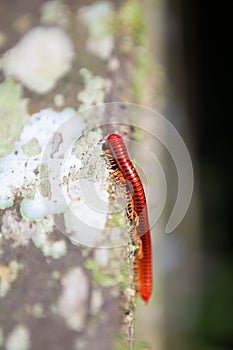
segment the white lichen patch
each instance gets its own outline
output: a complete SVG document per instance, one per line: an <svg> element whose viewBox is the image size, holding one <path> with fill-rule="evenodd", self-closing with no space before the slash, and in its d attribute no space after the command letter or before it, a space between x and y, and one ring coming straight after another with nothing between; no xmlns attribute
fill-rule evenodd
<svg viewBox="0 0 233 350"><path fill-rule="evenodd" d="M94 289L91 296L91 302L90 309L92 314L98 314L103 304L104 299L102 294L100 290L98 289Z"/></svg>
<svg viewBox="0 0 233 350"><path fill-rule="evenodd" d="M102 146L100 142L103 136L101 130L89 130L88 132L84 133L82 137L77 140L72 146L71 155L75 155L77 158L81 160L81 164L78 177L81 182L82 179L86 179L93 182L96 182L96 189L101 197L101 199L106 201L108 196L107 192L103 190L103 186L101 187L102 180L107 178L108 174L105 161L103 157L103 153ZM70 180L77 180L74 178L70 178ZM72 184L70 184L70 188L72 188ZM71 157L69 155L68 159ZM81 194L77 194L77 196Z"/></svg>
<svg viewBox="0 0 233 350"><path fill-rule="evenodd" d="M84 110L94 105L97 105L103 103L107 92L109 90L110 86L111 83L109 79L105 79L99 76L93 76L91 72L87 69L86 68L82 68L79 73L83 76L84 82L84 88L82 91L78 93L77 98L80 103L81 103L80 110Z"/></svg>
<svg viewBox="0 0 233 350"><path fill-rule="evenodd" d="M64 217L66 227L66 231L70 239L76 242L78 242L87 246L96 246L102 231L105 227L107 218L108 208L108 195L100 181L95 180L95 181L87 179L88 175L82 174L80 170L78 181L69 180L67 184L68 191L63 193L66 198L67 196L70 203L65 212Z"/></svg>
<svg viewBox="0 0 233 350"><path fill-rule="evenodd" d="M80 267L75 267L70 270L62 279L62 283L63 289L61 294L58 300L58 309L59 315L63 317L66 323L69 328L77 331L81 331L84 329L87 312L87 303L89 295L89 286L87 277L84 272Z"/></svg>
<svg viewBox="0 0 233 350"><path fill-rule="evenodd" d="M13 247L22 246L26 246L29 242L32 236L35 234L36 230L36 225L33 223L25 219L19 219L19 218L15 208L14 210L7 209L4 213L2 217L1 233L5 239L10 239L14 240Z"/></svg>
<svg viewBox="0 0 233 350"><path fill-rule="evenodd" d="M27 327L23 325L18 325L13 329L7 337L6 339L5 346L6 350L26 350L30 349L31 344L30 337L30 333Z"/></svg>
<svg viewBox="0 0 233 350"><path fill-rule="evenodd" d="M37 224L37 230L34 236L33 237L33 241L36 247L41 249L42 250L47 243L49 235L49 233L53 231L54 227L52 220L48 219L43 219L45 220L38 221Z"/></svg>
<svg viewBox="0 0 233 350"><path fill-rule="evenodd" d="M60 181L60 163L55 163L54 169L49 169L48 164L52 156L62 157L62 152L64 155L64 150L56 153L55 145L60 150L61 146L52 142L51 139L55 140L54 136L59 128L66 134L61 136L67 148L67 143L72 143L76 135L80 134L84 127L82 119L76 115L76 111L71 108L67 108L60 112L56 112L51 109L45 109L31 116L22 131L18 141L14 143L14 148L10 154L0 159L0 210L13 205L15 194L20 192L24 196L25 200L21 203L21 214L28 219L35 219L45 216L46 210L51 214L61 212L63 208L64 201L59 200L58 195L62 193L56 190L59 188ZM44 205L43 195L51 198L49 209ZM46 148L50 147L52 152L47 152L43 163L41 159ZM70 119L75 119L75 128L69 125ZM25 149L25 145L34 145L33 150ZM54 181L58 187L50 185ZM43 170L47 168L47 173ZM32 155L27 153L33 152Z"/></svg>
<svg viewBox="0 0 233 350"><path fill-rule="evenodd" d="M111 256L111 250L107 249L96 249L94 253L94 257L96 264L102 267L104 267L108 266Z"/></svg>
<svg viewBox="0 0 233 350"><path fill-rule="evenodd" d="M65 158L64 166L70 169L69 176L63 175L63 180L62 189L67 203L69 204L65 212L64 216L67 234L71 240L90 246L95 246L97 242L101 232L105 227L108 209L108 194L103 185L103 176L106 170L102 154L102 149L99 141L102 137L101 131L91 130L86 133L73 144L67 154L67 160L72 160L72 157L76 157L82 161L74 168Z"/></svg>
<svg viewBox="0 0 233 350"><path fill-rule="evenodd" d="M35 234L32 238L34 243L37 248L41 249L41 250L46 257L49 256L55 259L58 259L62 257L66 254L67 250L67 246L65 241L63 240L59 240L55 241L51 239L50 234L54 229L53 219L51 217L49 218L45 218L42 220L37 222L37 229Z"/></svg>
<svg viewBox="0 0 233 350"><path fill-rule="evenodd" d="M110 32L108 24L113 12L113 4L110 2L104 2L93 3L92 5L81 8L78 13L78 20L82 20L86 25L89 32L89 36L86 43L86 47L87 51L99 57L104 60L107 60L111 55L113 50L114 44L114 37Z"/></svg>
<svg viewBox="0 0 233 350"><path fill-rule="evenodd" d="M16 46L5 53L1 61L2 68L5 76L12 76L21 82L26 87L31 90L40 94L45 94L54 88L58 80L66 74L70 69L75 56L73 45L65 31L57 27L37 27L30 30L16 45Z"/></svg>
<svg viewBox="0 0 233 350"><path fill-rule="evenodd" d="M43 218L36 222L23 218L19 218L17 213L15 209L13 210L8 209L4 213L2 219L1 231L1 235L6 239L12 239L13 241L12 247L23 246L27 245L30 242L31 238L36 247L40 249L46 257L49 256L55 259L58 259L62 257L66 254L67 250L66 242L63 240L59 240L55 241L51 239L50 234L54 229L53 221L52 218Z"/></svg>
<svg viewBox="0 0 233 350"><path fill-rule="evenodd" d="M43 253L45 256L49 256L55 259L58 259L66 255L67 249L66 243L64 240L60 240L54 242L48 241L46 245L42 248Z"/></svg>
<svg viewBox="0 0 233 350"><path fill-rule="evenodd" d="M38 140L34 137L35 138L31 138L28 142L23 145L22 144L22 148L26 156L31 157L35 156L41 153L41 148L40 148Z"/></svg>
<svg viewBox="0 0 233 350"><path fill-rule="evenodd" d="M86 46L87 50L88 51L105 60L107 60L111 55L114 47L114 43L113 36L111 35L109 35L104 38L98 38L91 36L87 42Z"/></svg>
<svg viewBox="0 0 233 350"><path fill-rule="evenodd" d="M64 123L68 123L69 119L76 115L80 122L80 127L82 130L83 126L82 121L77 114L76 110L72 108L66 108L60 112L55 111L49 108L48 109L44 109L39 112L34 114L29 118L28 123L24 127L20 136L20 143L24 144L28 142L35 137L38 141L39 145L43 150L47 146L50 141L50 139L56 131L58 129L62 127Z"/></svg>
<svg viewBox="0 0 233 350"><path fill-rule="evenodd" d="M30 220L41 220L42 217L47 214L46 209L44 205L43 201L39 192L40 191L36 191L35 195L34 193L32 200L31 198L27 198L23 199L20 205L20 211L23 218Z"/></svg>
<svg viewBox="0 0 233 350"><path fill-rule="evenodd" d="M18 271L19 271L21 267L20 263L19 265L16 261L12 261L8 264L10 265L0 265L0 297L5 297L11 286L11 285L16 279L18 275Z"/></svg>
<svg viewBox="0 0 233 350"><path fill-rule="evenodd" d="M64 95L60 94L56 94L54 97L53 103L54 101L54 106L57 108L62 108L64 107L66 102L65 103L65 99Z"/></svg>
<svg viewBox="0 0 233 350"><path fill-rule="evenodd" d="M12 151L14 147L14 143L18 138L20 134L21 130L23 126L27 120L27 100L22 98L22 87L11 79L7 79L2 83L0 85L0 109L1 113L0 120L0 157L4 156L8 154ZM1 192L0 195L1 198Z"/></svg>

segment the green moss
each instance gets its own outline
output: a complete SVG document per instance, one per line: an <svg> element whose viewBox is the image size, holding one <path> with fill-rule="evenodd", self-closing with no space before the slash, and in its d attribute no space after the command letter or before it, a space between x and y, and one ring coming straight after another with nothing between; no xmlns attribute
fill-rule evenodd
<svg viewBox="0 0 233 350"><path fill-rule="evenodd" d="M136 47L134 55L135 59L134 63L133 84L133 93L135 102L140 103L145 103L145 101L152 99L156 101L156 104L163 105L166 98L167 93L166 78L166 73L163 67L159 64L155 64L154 59L147 45L144 47L140 46Z"/></svg>
<svg viewBox="0 0 233 350"><path fill-rule="evenodd" d="M94 269L93 272L93 278L94 282L95 282L99 285L101 285L107 287L113 286L117 284L117 282L116 277L112 273L104 271L100 269Z"/></svg>
<svg viewBox="0 0 233 350"><path fill-rule="evenodd" d="M146 84L146 79L151 76L155 76L155 68L153 64L152 58L149 54L147 50L141 47L140 47L135 50L135 62L133 80L133 93L135 101L139 103L142 98L142 87L149 83L147 82Z"/></svg>
<svg viewBox="0 0 233 350"><path fill-rule="evenodd" d="M51 196L51 185L49 181L49 172L47 164L43 163L41 164L39 164L34 171L40 181L38 187L39 190L41 195L44 197L46 197L50 198Z"/></svg>
<svg viewBox="0 0 233 350"><path fill-rule="evenodd" d="M109 286L113 286L117 284L121 286L129 285L127 283L126 269L128 268L123 268L121 272L116 268L115 270L113 267L114 260L110 261L111 266L105 267L103 267L97 264L94 260L90 259L88 259L85 263L85 268L92 270L93 278L94 282L98 284L106 287ZM118 266L119 265L119 261L117 261Z"/></svg>
<svg viewBox="0 0 233 350"><path fill-rule="evenodd" d="M93 259L87 259L84 264L84 267L89 270L93 270L95 266L95 263Z"/></svg>
<svg viewBox="0 0 233 350"><path fill-rule="evenodd" d="M33 199L35 194L35 185L33 183L29 182L29 183L24 184L21 189L21 192L24 199Z"/></svg>
<svg viewBox="0 0 233 350"><path fill-rule="evenodd" d="M68 27L69 23L69 17L70 15L69 8L63 1L59 0L51 0L49 1L44 3L41 8L41 22L48 25L55 24L62 27Z"/></svg>
<svg viewBox="0 0 233 350"><path fill-rule="evenodd" d="M129 0L124 4L119 13L121 21L127 29L130 36L134 38L136 44L143 44L144 42L144 35L146 27L145 22L146 24L145 13L142 3L140 1L136 0Z"/></svg>
<svg viewBox="0 0 233 350"><path fill-rule="evenodd" d="M32 139L22 146L22 148L24 152L28 157L32 157L37 155L41 153L41 149L39 145L38 140L36 138L32 138Z"/></svg>
<svg viewBox="0 0 233 350"><path fill-rule="evenodd" d="M133 133L133 139L138 142L141 143L143 143L144 139L141 132L141 129L137 128L134 128Z"/></svg>
<svg viewBox="0 0 233 350"><path fill-rule="evenodd" d="M46 163L42 163L40 164L36 167L35 172L38 176L40 178L47 178L49 177L49 173L47 164Z"/></svg>
<svg viewBox="0 0 233 350"><path fill-rule="evenodd" d="M19 137L22 127L26 123L27 119L27 100L22 98L22 87L11 79L7 79L2 83L0 85L0 157L4 156L12 152L14 147L14 143Z"/></svg>
<svg viewBox="0 0 233 350"><path fill-rule="evenodd" d="M156 96L158 95L160 99L164 99L164 73L162 69L154 64L154 59L149 48L149 40L147 22L148 22L146 16L143 3L138 0L129 0L124 4L122 5L109 21L110 25L110 29L115 36L119 38L120 43L125 41L121 39L128 38L129 46L125 52L131 54L134 58L133 85L133 100L137 103L144 103L151 99L151 89L154 88L154 84L156 84ZM120 50L125 51L125 45L119 45Z"/></svg>
<svg viewBox="0 0 233 350"><path fill-rule="evenodd" d="M50 183L48 179L42 179L38 187L40 193L43 197L47 197L50 198L51 196L51 187Z"/></svg>
<svg viewBox="0 0 233 350"><path fill-rule="evenodd" d="M80 111L81 111L96 104L97 105L103 103L106 95L106 90L108 85L106 80L102 77L97 75L93 75L92 72L85 68L80 69L80 75L82 75L84 82L84 89L77 94L77 98L78 100L81 104L79 110Z"/></svg>
<svg viewBox="0 0 233 350"><path fill-rule="evenodd" d="M146 33L146 23L145 12L143 6L141 2L137 0L128 0L119 10L109 21L109 29L114 35L119 37L122 36L127 36L131 37L136 45L144 45L146 38L145 31Z"/></svg>
<svg viewBox="0 0 233 350"><path fill-rule="evenodd" d="M72 154L76 155L78 159L79 158L82 159L84 155L88 154L86 153L91 153L91 148L93 148L93 146L97 144L102 137L102 132L99 130L95 130L93 131L91 130L83 133L84 137L75 141L72 151Z"/></svg>
<svg viewBox="0 0 233 350"><path fill-rule="evenodd" d="M125 218L123 214L122 216L122 212L114 212L112 216L112 218L111 222L113 226L114 227L118 227L124 229L126 225Z"/></svg>
<svg viewBox="0 0 233 350"><path fill-rule="evenodd" d="M129 283L128 279L129 277L129 272L127 264L123 264L120 272L118 275L118 281L122 289L126 289L124 288L128 287Z"/></svg>

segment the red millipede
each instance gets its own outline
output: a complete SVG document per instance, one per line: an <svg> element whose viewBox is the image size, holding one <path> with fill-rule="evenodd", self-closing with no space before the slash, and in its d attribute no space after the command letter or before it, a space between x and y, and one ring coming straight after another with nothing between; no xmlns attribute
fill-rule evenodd
<svg viewBox="0 0 233 350"><path fill-rule="evenodd" d="M134 226L133 233L130 234L132 243L134 247L137 246L136 250L133 253L132 260L133 258L132 265L134 273L134 285L138 294L141 290L141 265L138 260L142 257L143 253L142 252L142 245L141 240L138 235L136 228L139 222L137 214L134 209L134 202L127 182L119 168L119 167L109 148L107 147L105 142L103 146L104 154L107 160L107 166L111 171L110 176L114 181L118 185L123 188L125 188L125 191L127 202L126 212L129 223Z"/></svg>
<svg viewBox="0 0 233 350"><path fill-rule="evenodd" d="M152 291L152 275L151 252L151 244L149 224L146 199L142 183L138 174L130 159L125 145L121 136L117 134L110 134L107 138L106 143L116 161L119 168L127 182L130 184L129 189L131 193L134 204L134 210L138 216L139 222L137 228L137 232L141 240L142 244L142 254L143 256L139 259L137 259L138 268L139 272L139 291L141 295L145 302L148 302Z"/></svg>

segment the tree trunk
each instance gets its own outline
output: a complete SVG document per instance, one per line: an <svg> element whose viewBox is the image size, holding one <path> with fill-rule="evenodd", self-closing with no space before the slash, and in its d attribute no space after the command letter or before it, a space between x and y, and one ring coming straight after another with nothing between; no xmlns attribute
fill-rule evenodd
<svg viewBox="0 0 233 350"><path fill-rule="evenodd" d="M133 344L134 292L128 278L127 245L113 245L105 235L106 230L113 227L113 218L107 216L105 228L100 225L99 232L103 234L103 240L95 244L77 239L75 234L81 230L86 234L81 237L90 237L93 228L87 224L75 227L62 202L58 205L56 196L60 189L51 183L54 169L75 138L81 137L74 151L82 163L79 171L72 173L72 167L63 182L66 188L83 179L92 184L94 176L103 185L102 175L96 173L96 168L101 173L104 162L101 156L93 160L90 149L94 149L100 138L112 130L115 113L118 113L118 122L131 123L130 116L123 104L133 100L133 90L140 82L133 86L133 71L135 63L135 47L141 44L134 27L143 22L141 18L134 20L127 11L127 3L114 9L114 4L85 7L85 2L71 1L64 3L56 1L28 1L14 3L14 9L9 1L2 1L0 5L0 47L2 51L0 97L0 184L0 223L1 227L0 244L0 348L13 349L92 349L109 350L116 346L122 349L123 343ZM67 126L73 115L81 117L74 127L80 130L69 139L62 131L72 132L72 126ZM96 104L119 101L120 113L107 106L104 112ZM132 129L124 125L120 131L126 135L131 135ZM79 202L80 198L71 198L72 203ZM146 35L141 28L139 35ZM40 200L41 196L44 202L41 208ZM96 152L101 155L100 146Z"/></svg>

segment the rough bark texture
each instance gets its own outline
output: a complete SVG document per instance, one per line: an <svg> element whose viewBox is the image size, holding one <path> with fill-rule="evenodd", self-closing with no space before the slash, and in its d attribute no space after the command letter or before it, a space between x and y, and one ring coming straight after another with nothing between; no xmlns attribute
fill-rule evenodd
<svg viewBox="0 0 233 350"><path fill-rule="evenodd" d="M16 239L12 238L14 228L18 229L21 222L26 225L22 227L22 231L28 230L28 237L32 236L29 231L35 228L36 222L32 220L28 223L21 215L20 206L23 196L20 191L15 197L13 206L0 210L1 237L0 246L0 282L2 289L2 293L0 301L0 348L15 349L46 349L55 350L74 349L109 350L113 348L118 333L122 327L127 334L129 321L126 321L125 311L128 307L126 299L123 292L125 288L120 286L117 280L122 265L126 264L126 249L114 249L115 258L123 256L117 268L110 264L98 273L112 277L113 281L108 283L103 279L96 277L96 266L90 266L95 259L96 249L75 245L57 229L53 228L48 237L51 242L61 241L65 242L66 252L62 257L57 258L46 256L34 243L29 237L25 245L15 243ZM77 1L65 2L65 8L69 13L66 29L73 41L75 49L78 53L71 71L63 78L59 80L54 88L46 94L41 95L24 88L22 98L28 98L28 112L31 114L38 111L42 108L52 107L58 110L67 106L79 109L80 103L75 97L83 88L83 81L78 72L83 67L91 69L92 73L107 77L110 82L105 98L106 102L119 101L126 101L130 100L132 62L127 54L117 58L117 47L114 48L115 56L120 62L114 69L108 67L111 56L104 60L91 55L84 49L86 37L85 29L76 23L76 17L81 4ZM34 26L41 25L40 13L43 2L33 1L15 2L13 9L10 1L2 1L0 5L1 21L1 31L6 34L2 47L2 53L14 46L24 33ZM63 94L65 101L61 107L54 105L54 97L58 94ZM79 294L79 290L84 288L81 301L71 294ZM106 122L111 121L111 116L106 113ZM124 122L128 122L127 113L123 115ZM8 123L14 122L9 115ZM5 78L1 71L2 84ZM12 219L15 226L11 226ZM69 306L69 299L73 300ZM12 230L12 235L8 232Z"/></svg>

